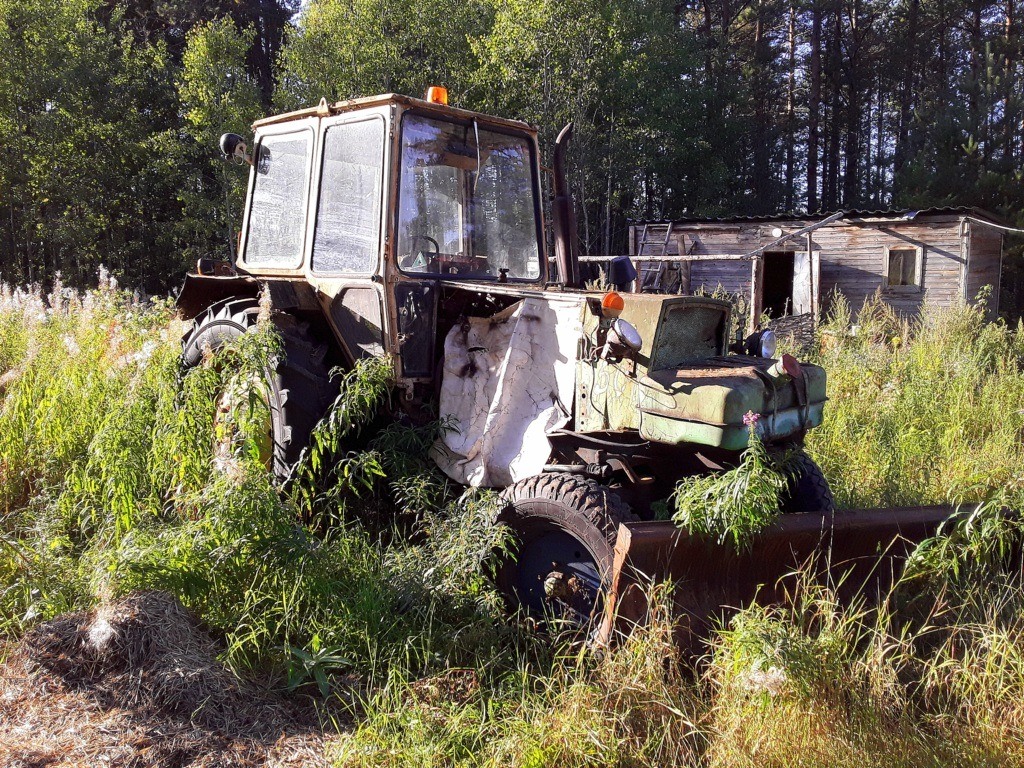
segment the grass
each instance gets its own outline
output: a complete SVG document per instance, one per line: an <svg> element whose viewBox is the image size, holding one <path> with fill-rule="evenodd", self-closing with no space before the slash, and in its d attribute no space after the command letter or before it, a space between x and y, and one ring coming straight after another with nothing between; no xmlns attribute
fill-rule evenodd
<svg viewBox="0 0 1024 768"><path fill-rule="evenodd" d="M857 315L855 333L849 307L840 296L820 333L820 343L813 359L828 370L829 401L825 423L809 435L808 448L831 482L838 507L849 508L980 501L999 494L1019 496L1024 490L1020 459L1024 428L1024 337L1021 328L987 322L983 304L945 309L927 308L920 319L902 320L877 297L869 301Z"/></svg>
<svg viewBox="0 0 1024 768"><path fill-rule="evenodd" d="M235 672L338 703L356 722L335 744L331 759L338 766L857 766L1024 765L1024 593L1017 570L1004 568L1020 532L997 514L1004 505L1023 509L1024 336L969 307L931 313L906 324L875 303L860 314L856 334L841 301L812 355L830 370L830 400L825 424L809 439L809 449L830 477L841 507L973 501L942 538L919 552L911 572L878 609L838 601L835 589L805 579L787 606L742 610L713 638L706 656L695 663L676 655L665 587L654 589L652 621L613 651L595 652L571 635L552 643L527 623L508 621L481 565L504 541L492 527L494 496L455 489L430 467L425 450L447 425L394 426L373 435L360 453L343 454L347 434L388 404L388 369L373 363L350 373L293 490L282 495L266 475L242 417L235 452L224 462L211 460L215 393L252 376L276 350L271 330L251 335L230 351L230 367L213 361L185 374L177 363L182 327L165 301L140 301L105 280L99 289L83 295L0 289L0 632L12 640L45 619L145 587L172 591L204 621Z"/></svg>

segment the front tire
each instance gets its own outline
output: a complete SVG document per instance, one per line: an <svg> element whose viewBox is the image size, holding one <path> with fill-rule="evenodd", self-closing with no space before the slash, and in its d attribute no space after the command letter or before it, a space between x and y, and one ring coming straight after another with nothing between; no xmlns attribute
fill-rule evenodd
<svg viewBox="0 0 1024 768"><path fill-rule="evenodd" d="M789 467L792 473L792 477L782 501L781 508L784 513L826 512L835 513L835 502L830 486L821 469L803 450L798 450L791 460Z"/></svg>
<svg viewBox="0 0 1024 768"><path fill-rule="evenodd" d="M308 445L313 428L327 410L335 394L324 359L326 348L316 343L305 324L285 313L273 312L270 318L281 338L282 352L266 371L263 389L269 412L267 455L265 459L268 468L279 481L287 481L304 448ZM260 309L256 299L245 298L233 300L215 305L194 322L192 329L183 338L182 365L186 369L201 365L206 348L214 352L242 335L255 329Z"/></svg>
<svg viewBox="0 0 1024 768"><path fill-rule="evenodd" d="M511 529L516 545L515 555L501 564L497 576L498 587L513 607L520 607L536 618L555 618L581 627L600 610L603 592L610 578L619 523L637 519L616 494L592 480L574 474L550 473L525 479L508 488L503 494L506 503L497 520Z"/></svg>

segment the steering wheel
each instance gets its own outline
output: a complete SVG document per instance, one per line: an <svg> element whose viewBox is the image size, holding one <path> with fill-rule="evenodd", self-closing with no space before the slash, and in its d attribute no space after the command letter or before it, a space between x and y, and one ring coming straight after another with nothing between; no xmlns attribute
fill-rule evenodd
<svg viewBox="0 0 1024 768"><path fill-rule="evenodd" d="M407 268L425 268L429 267L429 259L424 257L425 253L432 253L421 251L417 252L413 251L403 259L402 267ZM433 246L432 254L435 259L440 259L440 250L438 242L432 237L425 235L412 235L410 238L410 245L414 244L419 240L424 240Z"/></svg>

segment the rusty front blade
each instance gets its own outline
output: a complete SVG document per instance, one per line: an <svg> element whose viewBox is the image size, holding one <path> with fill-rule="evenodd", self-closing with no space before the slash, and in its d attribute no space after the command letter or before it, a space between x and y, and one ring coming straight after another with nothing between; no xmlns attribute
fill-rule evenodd
<svg viewBox="0 0 1024 768"><path fill-rule="evenodd" d="M837 588L841 600L861 594L869 599L885 593L900 573L904 560L916 544L933 535L939 525L956 510L951 506L934 506L783 515L743 550L686 532L670 522L639 522L620 525L610 587L596 642L605 643L646 620L648 587L653 583L672 582L679 644L693 650L717 620L730 611L756 601L765 604L781 600L793 580L784 578L805 567Z"/></svg>

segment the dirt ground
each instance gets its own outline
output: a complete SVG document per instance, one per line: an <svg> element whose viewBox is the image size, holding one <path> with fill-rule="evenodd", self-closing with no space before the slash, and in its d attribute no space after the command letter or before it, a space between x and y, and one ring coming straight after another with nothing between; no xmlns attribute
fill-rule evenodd
<svg viewBox="0 0 1024 768"><path fill-rule="evenodd" d="M216 645L172 595L145 591L88 612L65 615L34 629L9 650L0 671L0 768L30 768L83 766L193 768L327 765L323 717L313 706L285 699L238 681L216 659Z"/></svg>

